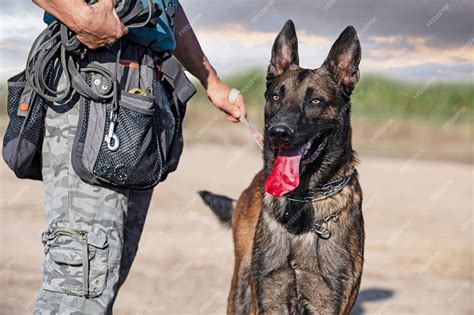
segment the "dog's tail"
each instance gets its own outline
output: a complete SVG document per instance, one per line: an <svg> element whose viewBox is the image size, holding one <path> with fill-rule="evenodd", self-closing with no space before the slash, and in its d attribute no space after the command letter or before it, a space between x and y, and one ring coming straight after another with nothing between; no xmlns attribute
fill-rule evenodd
<svg viewBox="0 0 474 315"><path fill-rule="evenodd" d="M233 202L236 201L226 196L214 194L210 192L206 191L198 191L199 194L207 206L211 207L210 208L217 217L221 223L226 225L230 225L232 216L233 206L234 208Z"/></svg>

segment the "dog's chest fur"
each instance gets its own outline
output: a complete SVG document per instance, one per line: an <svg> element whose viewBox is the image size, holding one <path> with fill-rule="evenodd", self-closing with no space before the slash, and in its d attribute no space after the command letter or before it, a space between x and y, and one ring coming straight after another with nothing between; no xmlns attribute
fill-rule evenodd
<svg viewBox="0 0 474 315"><path fill-rule="evenodd" d="M337 298L342 294L341 280L360 270L362 265L363 223L361 208L362 194L356 176L351 183L336 196L314 203L296 204L284 198L277 198L265 193L262 205L262 218L268 228L269 237L281 239L273 245L281 248L272 250L272 252L287 256L288 264L293 271L296 291L295 301L304 301L304 297L299 296L299 287L313 287L321 296L322 300ZM337 221L329 221L327 226L332 236L328 239L322 239L314 232L308 231L315 222L319 222L324 218L342 208L343 209Z"/></svg>
<svg viewBox="0 0 474 315"><path fill-rule="evenodd" d="M327 199L314 202L310 202L304 203L292 201L285 198L276 198L266 193L265 194L262 206L262 211L266 212L276 221L286 228L288 233L296 236L310 231L316 223L320 224L325 218L341 210L341 216L351 215L355 208L360 210L362 198L362 194L356 177L352 183L337 195ZM333 228L337 228L336 224ZM345 225L342 222L342 227Z"/></svg>

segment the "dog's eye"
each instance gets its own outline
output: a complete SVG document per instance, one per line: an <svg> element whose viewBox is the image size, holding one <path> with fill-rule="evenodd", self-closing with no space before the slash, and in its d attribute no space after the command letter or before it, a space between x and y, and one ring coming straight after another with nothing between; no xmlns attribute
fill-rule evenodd
<svg viewBox="0 0 474 315"><path fill-rule="evenodd" d="M275 101L277 101L281 98L277 95L275 93L272 97L272 99Z"/></svg>
<svg viewBox="0 0 474 315"><path fill-rule="evenodd" d="M318 99L313 99L312 98L311 103L316 105L321 103L322 102Z"/></svg>

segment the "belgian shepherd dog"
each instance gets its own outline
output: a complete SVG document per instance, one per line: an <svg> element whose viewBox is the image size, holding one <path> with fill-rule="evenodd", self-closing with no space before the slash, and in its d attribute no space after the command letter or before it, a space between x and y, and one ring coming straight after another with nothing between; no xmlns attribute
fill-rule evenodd
<svg viewBox="0 0 474 315"><path fill-rule="evenodd" d="M273 45L271 59L267 72L264 139L264 167L254 178L249 187L242 193L235 206L232 199L204 191L199 192L206 204L210 206L221 221L232 226L235 249L235 265L228 301L228 314L348 314L355 303L362 275L364 248L364 225L362 211L362 192L355 167L358 162L356 154L352 149L350 115L351 108L350 96L359 78L359 64L361 57L361 49L356 30L349 25L334 43L321 67L316 69L307 69L299 66L298 43L293 21L289 20L278 35Z"/></svg>

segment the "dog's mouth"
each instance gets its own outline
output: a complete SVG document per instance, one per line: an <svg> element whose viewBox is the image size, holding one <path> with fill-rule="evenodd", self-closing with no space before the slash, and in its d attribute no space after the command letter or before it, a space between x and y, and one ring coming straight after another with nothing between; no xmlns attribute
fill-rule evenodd
<svg viewBox="0 0 474 315"><path fill-rule="evenodd" d="M324 151L330 131L323 131L306 143L300 146L287 148L276 148L277 151L274 163L271 171L266 180L264 187L266 192L276 197L280 197L285 194L295 189L299 185L301 168L315 161L321 154Z"/></svg>

